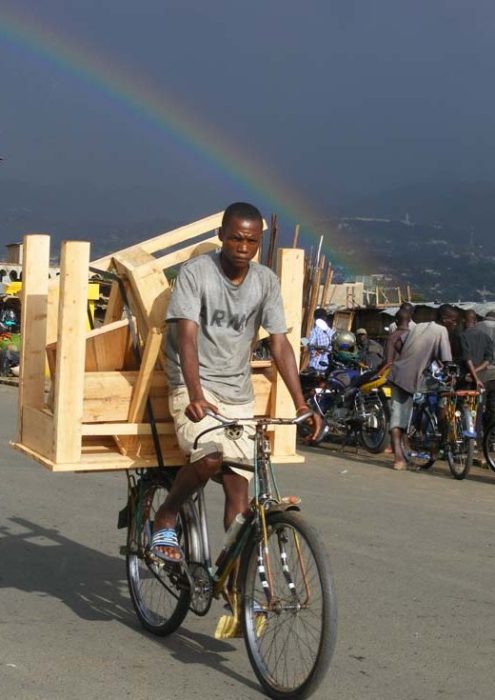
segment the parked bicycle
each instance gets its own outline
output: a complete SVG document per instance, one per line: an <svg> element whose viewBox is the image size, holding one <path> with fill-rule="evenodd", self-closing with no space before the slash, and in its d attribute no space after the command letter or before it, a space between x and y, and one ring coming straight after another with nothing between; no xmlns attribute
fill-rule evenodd
<svg viewBox="0 0 495 700"><path fill-rule="evenodd" d="M173 481L174 471L169 469L150 469L141 474L138 480L130 476L128 537L125 549L128 581L133 605L142 626L156 635L168 635L179 627L189 610L201 616L208 612L213 598L224 598L233 614L224 624L228 629L227 637L243 635L251 664L265 692L272 698L306 698L317 688L328 669L335 646L337 610L332 576L326 551L316 532L301 516L298 497L281 497L270 459L269 425L297 425L309 417L309 413L294 419L229 420L217 415L219 425L201 432L196 441L213 430L226 430L231 439L239 438L247 423L255 424L254 496L247 511L239 515L226 534L224 546L214 565L211 559L204 494L202 489L180 509L177 526L178 538L185 555L183 563L168 563L152 554L150 547L154 517Z"/></svg>
<svg viewBox="0 0 495 700"><path fill-rule="evenodd" d="M408 462L422 469L430 468L437 459L439 452L443 451L453 478L461 480L467 476L473 463L476 434L477 414L480 401L480 392L468 389L455 389L459 374L459 366L453 363L447 363L439 374L433 374L430 378L436 386L432 386L424 393L415 395L412 415L403 442L404 453ZM442 430L442 420L445 426Z"/></svg>

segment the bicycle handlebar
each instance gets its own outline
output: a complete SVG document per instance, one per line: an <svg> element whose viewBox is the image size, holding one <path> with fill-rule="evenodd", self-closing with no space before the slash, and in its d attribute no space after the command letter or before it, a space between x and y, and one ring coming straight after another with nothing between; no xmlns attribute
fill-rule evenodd
<svg viewBox="0 0 495 700"><path fill-rule="evenodd" d="M205 414L210 417L214 418L221 424L206 429L198 434L194 442L194 449L196 449L200 438L209 432L224 428L250 423L270 425L297 425L304 422L314 414L310 410L294 418L235 418L231 419L218 413L206 409Z"/></svg>

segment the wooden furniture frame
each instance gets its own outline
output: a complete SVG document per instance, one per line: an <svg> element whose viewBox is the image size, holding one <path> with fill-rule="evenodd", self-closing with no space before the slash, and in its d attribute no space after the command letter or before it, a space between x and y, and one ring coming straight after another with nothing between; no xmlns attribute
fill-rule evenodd
<svg viewBox="0 0 495 700"><path fill-rule="evenodd" d="M165 465L170 466L184 463L184 456L179 450L169 412L162 346L165 330L164 319L171 290L164 271L218 245L216 231L221 223L223 211L201 220L147 240L90 263L89 242L67 241L62 244L60 278L54 283L48 280L50 238L46 235L29 235L24 238L22 309L22 339L17 438L11 445L53 471L92 471L129 469L157 466L157 460L148 405L151 407ZM304 258L304 251L297 249L278 249L277 272L280 279L291 344L299 358ZM289 417L294 409L286 388L270 361L252 362L256 414ZM91 332L86 332L87 288L90 268L116 274L103 326ZM273 459L279 462L304 461L295 451L295 428L279 427L273 433ZM123 291L131 312L130 317L123 318ZM45 386L45 362L50 368L50 387Z"/></svg>

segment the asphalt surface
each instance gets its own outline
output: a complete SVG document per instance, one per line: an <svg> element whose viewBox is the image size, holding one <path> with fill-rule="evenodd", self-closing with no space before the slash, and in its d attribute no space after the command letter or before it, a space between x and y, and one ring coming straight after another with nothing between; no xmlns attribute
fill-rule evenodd
<svg viewBox="0 0 495 700"><path fill-rule="evenodd" d="M284 493L302 495L305 516L320 530L330 553L339 603L339 631L336 651L330 671L314 698L344 700L493 699L495 683L495 475L477 468L465 482L453 481L441 463L432 473L392 472L390 458L371 459L366 453L306 450L306 465L279 467L278 474ZM126 534L116 529L116 517L125 500L125 477L121 474L53 474L9 449L8 441L15 433L17 389L0 384L0 697L16 700L162 699L199 697L208 700L225 697L239 700L263 698L241 640L215 641L213 635L220 608L216 602L205 619L189 614L182 628L170 638L159 639L142 632L131 608L120 549ZM207 487L213 542L219 542L222 499L219 487Z"/></svg>

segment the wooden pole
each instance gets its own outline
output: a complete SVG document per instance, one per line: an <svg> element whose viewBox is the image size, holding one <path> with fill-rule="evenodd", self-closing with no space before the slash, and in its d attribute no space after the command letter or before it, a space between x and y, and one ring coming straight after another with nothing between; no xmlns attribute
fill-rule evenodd
<svg viewBox="0 0 495 700"><path fill-rule="evenodd" d="M284 309L289 330L287 337L293 349L297 363L299 360L303 278L304 276L304 252L299 249L279 249L277 256L277 270L280 280L281 291L284 302ZM275 462L293 461L305 461L302 457L296 454L296 428L291 426L278 426L274 432L272 451L272 457ZM274 368L274 376L271 399L271 416L282 417L292 417L295 412L294 406L288 390L278 372Z"/></svg>
<svg viewBox="0 0 495 700"><path fill-rule="evenodd" d="M80 462L81 455L85 353L88 275L90 243L82 241L63 241L61 251L60 292L57 343L57 351L54 396L54 442L55 462L64 463Z"/></svg>
<svg viewBox="0 0 495 700"><path fill-rule="evenodd" d="M278 228L277 215L273 213L271 218L270 233L270 237L268 253L266 265L271 268L273 267L275 246L278 232Z"/></svg>
<svg viewBox="0 0 495 700"><path fill-rule="evenodd" d="M322 304L321 302L322 307L326 309L329 303L330 299L330 287L333 275L333 269L330 261L327 266L326 274L324 284L322 298Z"/></svg>
<svg viewBox="0 0 495 700"><path fill-rule="evenodd" d="M26 406L42 410L44 403L45 363L45 353L47 329L48 288L49 278L49 258L50 236L33 234L24 237L23 244L23 274L21 298L21 338L20 361L20 375L18 399L19 410L18 417L18 439L22 443L22 409Z"/></svg>
<svg viewBox="0 0 495 700"><path fill-rule="evenodd" d="M294 230L293 243L292 247L297 249L298 245L298 241L300 232L300 224L296 224Z"/></svg>

